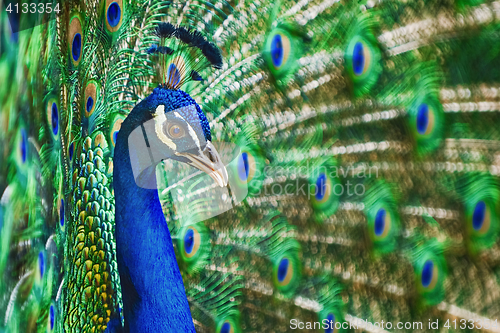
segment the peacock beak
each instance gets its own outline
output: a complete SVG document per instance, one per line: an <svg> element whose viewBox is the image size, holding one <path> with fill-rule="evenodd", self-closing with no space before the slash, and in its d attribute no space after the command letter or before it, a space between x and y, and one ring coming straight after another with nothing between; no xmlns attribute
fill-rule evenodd
<svg viewBox="0 0 500 333"><path fill-rule="evenodd" d="M205 149L199 154L185 153L181 153L177 152L176 155L181 156L189 160L188 164L206 173L221 187L227 186L228 180L228 176L226 168L213 144L208 140Z"/></svg>

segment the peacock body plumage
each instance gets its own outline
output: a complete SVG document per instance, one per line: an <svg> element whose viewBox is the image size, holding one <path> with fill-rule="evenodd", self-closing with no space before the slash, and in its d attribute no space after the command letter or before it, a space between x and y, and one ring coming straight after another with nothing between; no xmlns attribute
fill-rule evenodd
<svg viewBox="0 0 500 333"><path fill-rule="evenodd" d="M51 3L52 12L15 14L11 2L3 4L0 16L0 275L0 332L221 332L355 332L500 331L500 129L500 56L499 39L500 3L489 0L395 1L194 1L128 0L72 1Z"/></svg>

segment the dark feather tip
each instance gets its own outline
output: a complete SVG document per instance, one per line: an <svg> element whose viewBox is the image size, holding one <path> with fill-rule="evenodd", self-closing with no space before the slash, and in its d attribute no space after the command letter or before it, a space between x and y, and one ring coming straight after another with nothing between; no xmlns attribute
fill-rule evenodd
<svg viewBox="0 0 500 333"><path fill-rule="evenodd" d="M170 23L163 22L158 24L155 30L154 34L159 37L162 38L169 38L173 36L176 31L176 27Z"/></svg>
<svg viewBox="0 0 500 333"><path fill-rule="evenodd" d="M203 81L203 79L197 71L192 70L190 75L192 80L197 81Z"/></svg>
<svg viewBox="0 0 500 333"><path fill-rule="evenodd" d="M206 42L199 46L199 47L203 54L212 65L214 68L221 69L223 65L222 58L220 51L214 44L209 42Z"/></svg>

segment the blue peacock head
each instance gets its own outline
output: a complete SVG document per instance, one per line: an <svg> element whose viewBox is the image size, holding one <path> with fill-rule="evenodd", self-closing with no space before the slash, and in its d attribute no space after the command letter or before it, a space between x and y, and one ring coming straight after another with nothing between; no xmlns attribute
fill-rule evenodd
<svg viewBox="0 0 500 333"><path fill-rule="evenodd" d="M166 159L176 160L190 165L208 174L221 187L227 186L228 174L219 154L211 141L211 133L208 120L198 104L188 93L180 89L185 84L195 81L203 81L199 72L209 66L221 68L222 60L219 50L211 43L205 40L201 34L196 31L174 26L168 23L160 23L156 28L155 33L160 39L159 45L155 44L148 49L148 53L158 57L160 84L150 95L135 107L123 124L122 128L129 126L129 130L125 132L128 137L128 146L135 180L138 186L145 188L156 188L151 167Z"/></svg>

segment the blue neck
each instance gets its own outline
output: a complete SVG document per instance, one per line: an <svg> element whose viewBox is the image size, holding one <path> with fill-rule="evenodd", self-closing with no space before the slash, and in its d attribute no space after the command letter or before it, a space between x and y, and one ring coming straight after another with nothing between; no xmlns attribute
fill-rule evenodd
<svg viewBox="0 0 500 333"><path fill-rule="evenodd" d="M166 332L195 332L191 315L182 279L176 259L169 230L159 200L158 191L139 188L134 181L128 150L128 135L133 129L134 117L128 117L122 125L122 128L118 134L114 155L114 188L116 204L115 217L116 221L115 232L117 248L116 252L124 305L125 331L134 333L151 332L159 333ZM149 170L154 178L154 166Z"/></svg>

